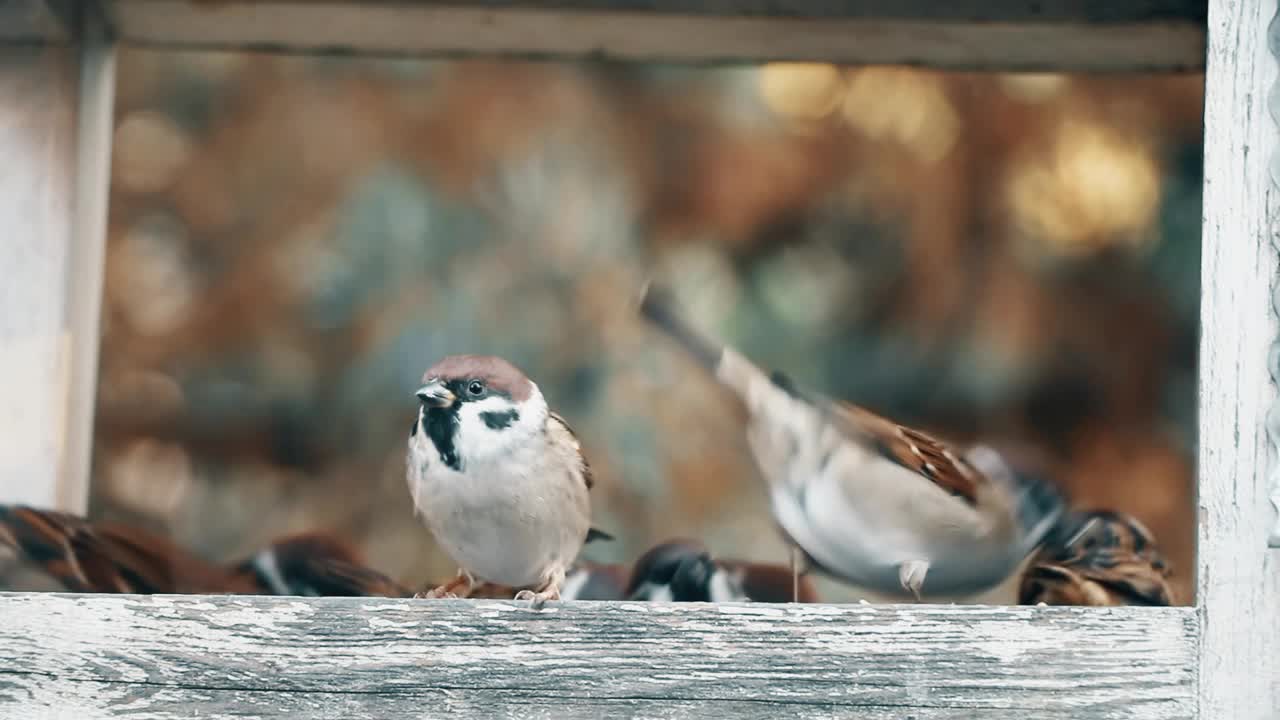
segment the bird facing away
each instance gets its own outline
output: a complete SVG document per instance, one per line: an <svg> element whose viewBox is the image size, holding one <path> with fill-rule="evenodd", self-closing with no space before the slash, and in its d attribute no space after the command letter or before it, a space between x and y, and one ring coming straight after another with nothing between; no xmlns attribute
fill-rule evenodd
<svg viewBox="0 0 1280 720"><path fill-rule="evenodd" d="M1133 605L1164 606L1173 605L1173 594L1167 581L1170 571L1150 531L1135 518L1127 514L1113 511L1072 512L1052 534L1023 576L1019 593L1019 604L1106 606Z"/></svg>
<svg viewBox="0 0 1280 720"><path fill-rule="evenodd" d="M410 590L379 571L370 568L352 547L330 534L318 532L305 532L278 539L237 565L235 569L239 575L250 577L263 594L318 597L335 596L408 597L413 594Z"/></svg>
<svg viewBox="0 0 1280 720"><path fill-rule="evenodd" d="M610 536L590 527L590 498L593 477L576 436L562 417L550 410L538 386L510 362L495 356L455 355L442 359L425 372L417 397L421 405L408 442L407 477L415 508L442 549L460 567L456 578L424 594L428 597L467 597L479 581L518 589L516 600L531 600L535 608L559 596L568 571L588 537L606 539Z"/></svg>
<svg viewBox="0 0 1280 720"><path fill-rule="evenodd" d="M976 594L1005 580L1037 548L1062 511L1062 500L1049 484L1015 472L995 450L980 444L960 453L924 432L905 427L857 406L802 392L784 374L767 374L736 351L705 338L680 317L666 291L647 285L640 304L640 313L680 345L744 403L748 415L747 440L756 464L768 487L773 515L787 538L802 551L809 566L834 577L875 592L902 599Z"/></svg>
<svg viewBox="0 0 1280 720"><path fill-rule="evenodd" d="M641 555L634 563L625 593L627 599L657 602L743 602L749 599L741 585L730 573L718 565L706 548L696 540L676 539L659 543Z"/></svg>
<svg viewBox="0 0 1280 720"><path fill-rule="evenodd" d="M639 557L634 565L625 593L627 599L661 602L790 602L793 598L792 576L785 567L753 562L715 558L698 540L674 539L657 544ZM801 602L817 602L817 594L808 578L802 578L797 600Z"/></svg>
<svg viewBox="0 0 1280 720"><path fill-rule="evenodd" d="M194 593L255 593L260 589L252 579L199 557L165 538L138 528L118 524L94 523L73 514L21 506L0 505L0 590L149 594Z"/></svg>
<svg viewBox="0 0 1280 720"><path fill-rule="evenodd" d="M261 594L270 595L406 597L412 593L386 576L366 566L354 550L330 534L318 532L303 533L277 540L242 562L226 566L206 560L163 537L135 527L111 523L96 523L72 514L24 507L0 505L0 590L149 594Z"/></svg>

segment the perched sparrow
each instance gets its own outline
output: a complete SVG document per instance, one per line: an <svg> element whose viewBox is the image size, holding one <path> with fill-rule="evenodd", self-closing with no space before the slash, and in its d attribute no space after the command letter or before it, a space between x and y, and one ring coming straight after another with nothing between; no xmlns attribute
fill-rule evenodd
<svg viewBox="0 0 1280 720"><path fill-rule="evenodd" d="M774 519L812 567L863 588L895 597L954 596L979 592L1006 580L1041 542L1062 511L1062 500L1049 485L1015 473L995 450L978 444L961 455L930 435L897 424L856 406L801 392L781 372L768 375L737 352L705 339L680 318L661 292L649 286L641 300L640 313L673 338L742 400L748 412L748 440L758 468L768 484Z"/></svg>
<svg viewBox="0 0 1280 720"><path fill-rule="evenodd" d="M793 587L793 577L785 567L760 563L714 558L702 544L694 540L676 539L657 544L637 559L627 585L626 596L629 600L684 602L738 602L747 601L770 602L817 602L817 594L808 578L801 578L798 587Z"/></svg>
<svg viewBox="0 0 1280 720"><path fill-rule="evenodd" d="M184 593L254 593L259 589L252 579L205 560L156 535L132 527L101 523L96 524L74 515L19 506L0 506L0 588L7 590L153 594Z"/></svg>
<svg viewBox="0 0 1280 720"><path fill-rule="evenodd" d="M1151 532L1135 518L1112 510L1071 513L1048 539L1023 576L1019 594L1019 604L1076 605L1099 606L1136 605L1167 606L1173 604L1172 593L1166 580L1170 572Z"/></svg>
<svg viewBox="0 0 1280 720"><path fill-rule="evenodd" d="M534 608L559 597L568 570L587 539L610 537L590 526L591 471L573 432L561 416L550 410L538 386L508 361L493 356L458 355L446 357L427 370L417 394L421 407L408 440L407 479L415 507L441 547L460 566L457 578L426 593L426 597L467 597L479 580L520 589L514 599L533 601Z"/></svg>
<svg viewBox="0 0 1280 720"><path fill-rule="evenodd" d="M695 540L678 539L660 543L649 549L636 560L625 592L627 599L660 602L743 602L749 599L742 587L725 569L719 566L705 547Z"/></svg>
<svg viewBox="0 0 1280 720"><path fill-rule="evenodd" d="M235 570L239 575L250 577L259 587L262 594L289 596L353 596L408 597L414 593L387 576L367 566L354 549L331 535L317 532L307 532L280 539L267 546L236 566Z"/></svg>

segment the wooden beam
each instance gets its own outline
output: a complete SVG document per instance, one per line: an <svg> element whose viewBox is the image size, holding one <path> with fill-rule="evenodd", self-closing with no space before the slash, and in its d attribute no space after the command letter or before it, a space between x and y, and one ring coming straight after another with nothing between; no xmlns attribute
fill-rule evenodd
<svg viewBox="0 0 1280 720"><path fill-rule="evenodd" d="M0 173L0 266L4 273L0 296L0 426L0 502L26 502L46 507L56 507L59 470L62 464L71 340L65 321L67 310L67 269L73 246L72 214L75 153L76 66L74 49L68 46L28 46L0 45L0 154L5 168Z"/></svg>
<svg viewBox="0 0 1280 720"><path fill-rule="evenodd" d="M701 3L690 0L558 0L457 0L448 3L396 1L200 0L112 0L112 19L124 42L147 47L407 55L493 54L528 57L573 57L690 63L728 63L794 60L879 64L903 64L985 70L1124 71L1191 70L1203 68L1205 3L1191 0L1068 1L1014 0L938 2L926 0L865 0L855 3L830 0L738 0Z"/></svg>
<svg viewBox="0 0 1280 720"><path fill-rule="evenodd" d="M1206 74L1200 365L1198 603L1204 619L1200 661L1202 718L1272 718L1280 707L1280 553L1266 546L1276 512L1268 500L1277 458L1266 431L1280 441L1280 416L1268 356L1280 330L1272 294L1277 285L1280 256L1276 247L1280 195L1271 172L1280 144L1276 121L1268 109L1276 95L1277 61L1268 48L1268 29L1277 13L1277 0L1213 0L1210 5L1208 66Z"/></svg>
<svg viewBox="0 0 1280 720"><path fill-rule="evenodd" d="M104 29L91 12L74 16L87 24L75 32L79 44L0 42L0 157L5 165L0 175L0 305L0 392L0 502L25 503L79 513L86 512L99 337L98 333L114 87L113 49L104 41Z"/></svg>
<svg viewBox="0 0 1280 720"><path fill-rule="evenodd" d="M527 603L326 598L0 594L0 717L105 717L132 713L152 718L251 716L265 718L366 718L439 716L583 718L618 716L705 718L735 717L977 719L1193 718L1195 711L1195 654L1197 621L1193 608L1047 608L918 605L908 606L725 605L577 602L531 611Z"/></svg>
<svg viewBox="0 0 1280 720"><path fill-rule="evenodd" d="M66 325L71 339L64 452L60 470L55 507L82 514L88 513L99 353L101 342L100 330L114 118L116 51L103 15L96 6L87 2L79 19L78 41L79 79L77 91L75 176L72 230L72 252L68 260Z"/></svg>

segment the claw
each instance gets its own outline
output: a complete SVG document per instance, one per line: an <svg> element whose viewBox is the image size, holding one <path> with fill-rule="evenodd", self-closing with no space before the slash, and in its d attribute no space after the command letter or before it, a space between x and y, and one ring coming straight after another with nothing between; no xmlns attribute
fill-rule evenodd
<svg viewBox="0 0 1280 720"><path fill-rule="evenodd" d="M417 599L456 599L460 596L447 590L447 586L440 586L428 591L422 591L415 593L414 598Z"/></svg>
<svg viewBox="0 0 1280 720"><path fill-rule="evenodd" d="M548 600L560 600L560 594L559 589L554 587L540 592L536 592L527 589L519 591L513 599L519 601L530 601L532 609L539 610L543 608Z"/></svg>
<svg viewBox="0 0 1280 720"><path fill-rule="evenodd" d="M444 584L436 587L428 591L415 593L414 599L455 599L468 597L475 588L476 582L469 572L460 568L456 577ZM458 589L461 592L453 592Z"/></svg>
<svg viewBox="0 0 1280 720"><path fill-rule="evenodd" d="M914 560L901 563L899 571L900 579L903 588L911 592L917 602L921 601L921 590L930 565L927 561Z"/></svg>

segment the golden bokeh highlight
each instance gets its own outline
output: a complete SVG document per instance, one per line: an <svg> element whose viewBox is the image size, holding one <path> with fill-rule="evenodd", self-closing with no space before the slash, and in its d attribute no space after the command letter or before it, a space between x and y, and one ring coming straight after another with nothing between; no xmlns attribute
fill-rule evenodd
<svg viewBox="0 0 1280 720"><path fill-rule="evenodd" d="M1119 244L1137 249L1151 240L1148 230L1158 208L1160 193L1160 172L1150 147L1111 128L1075 119L1064 119L1057 128L1047 158L1029 158L1013 164L1005 188L1015 224L1042 243L1046 251L1062 255L1085 255Z"/></svg>
<svg viewBox="0 0 1280 720"><path fill-rule="evenodd" d="M771 111L785 118L801 120L814 120L828 116L839 106L844 93L844 84L839 70L833 65L821 63L773 63L764 66L759 73L759 86L762 99Z"/></svg>
<svg viewBox="0 0 1280 720"><path fill-rule="evenodd" d="M1070 86L1070 77L1055 73L1008 73L999 76L999 84L1002 91L1009 98L1029 104L1044 103L1058 99Z"/></svg>
<svg viewBox="0 0 1280 720"><path fill-rule="evenodd" d="M946 91L942 77L907 68L868 68L850 72L849 86L842 105L843 117L850 126L873 141L898 143L923 163L930 164L940 161L954 146L960 131L960 119Z"/></svg>

